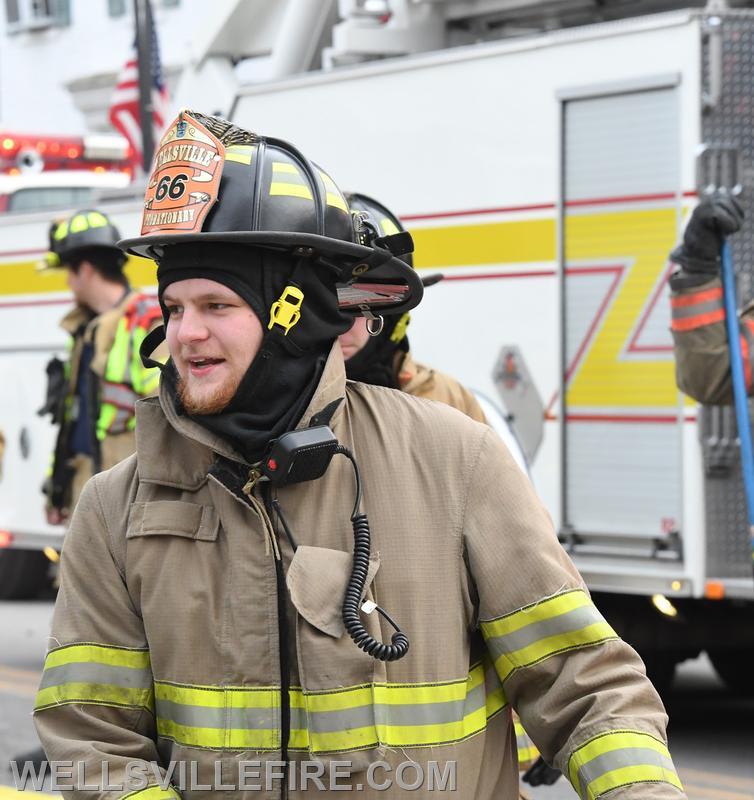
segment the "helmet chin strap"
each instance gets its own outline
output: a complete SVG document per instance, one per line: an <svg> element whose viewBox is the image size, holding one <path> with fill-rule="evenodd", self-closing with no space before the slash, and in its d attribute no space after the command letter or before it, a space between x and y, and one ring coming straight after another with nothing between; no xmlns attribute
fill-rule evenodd
<svg viewBox="0 0 754 800"><path fill-rule="evenodd" d="M151 355L166 338L166 326L164 324L149 332L142 342L139 349L139 355L144 368L157 368L163 371L167 365L151 358ZM297 260L287 284L299 288L301 284L300 276L310 265L310 258L302 257ZM267 326L265 333L265 340L272 338L277 340L279 329L271 322ZM285 296L286 292L284 288L281 299Z"/></svg>
<svg viewBox="0 0 754 800"><path fill-rule="evenodd" d="M163 371L167 365L151 358L151 355L166 338L166 329L164 324L149 332L142 342L139 349L139 355L143 365L146 368L157 368Z"/></svg>

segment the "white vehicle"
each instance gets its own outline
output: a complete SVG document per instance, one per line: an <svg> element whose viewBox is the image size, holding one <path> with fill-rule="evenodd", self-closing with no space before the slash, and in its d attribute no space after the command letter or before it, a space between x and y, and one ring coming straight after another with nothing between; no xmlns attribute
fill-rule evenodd
<svg viewBox="0 0 754 800"><path fill-rule="evenodd" d="M231 116L241 125L290 140L330 171L343 188L371 194L398 212L414 235L416 268L446 274L414 313L409 337L416 357L453 375L486 398L498 398L501 382L510 394L526 388L515 380L525 365L533 387L544 399L544 435L538 451L527 431L518 430L536 486L551 513L559 535L613 625L640 650L657 682L669 681L675 663L706 649L725 680L742 688L754 653L754 587L732 409L699 408L676 390L667 292L668 254L696 197L695 156L702 143L734 143L752 165L750 62L754 53L754 14L736 11L714 16L685 11L369 63L240 88ZM41 371L44 348L57 342L51 320L61 309L36 277L31 295L22 281L3 291L3 331L15 338L3 350L25 375ZM7 488L18 459L18 417L13 413L1 498L0 527L14 533L13 504L39 504L37 473ZM43 242L41 221L0 219L1 249L28 248L31 240ZM748 227L733 240L734 259L748 270L754 257L752 232ZM109 208L125 236L137 232L138 206ZM33 425L37 397L19 400L27 426ZM520 357L501 372L500 361L511 343ZM38 341L38 363L18 353ZM517 428L527 403L508 410ZM743 296L751 295L748 271L740 275ZM16 305L32 298L34 322L29 316Z"/></svg>
<svg viewBox="0 0 754 800"><path fill-rule="evenodd" d="M66 337L56 325L71 302L63 273L39 272L37 267L45 252L50 221L61 209L88 206L101 192L125 189L131 185L130 167L125 160L127 142L116 136L63 137L0 132L0 355L3 371L3 389L0 393L0 427L7 441L0 474L0 598L29 596L48 580L49 562L43 551L55 560L62 540L62 528L46 525L40 488L46 472L54 441L54 432L49 424L34 413L43 405L46 385L45 365L53 355L65 355Z"/></svg>

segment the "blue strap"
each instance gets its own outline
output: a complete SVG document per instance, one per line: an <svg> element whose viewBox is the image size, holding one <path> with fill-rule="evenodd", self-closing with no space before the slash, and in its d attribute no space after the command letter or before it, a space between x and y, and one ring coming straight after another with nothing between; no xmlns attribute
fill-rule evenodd
<svg viewBox="0 0 754 800"><path fill-rule="evenodd" d="M737 312L735 278L729 242L724 241L721 250L722 276L726 321L736 415L740 444L743 477L752 546L752 558L754 561L754 453L742 354L741 348L739 322Z"/></svg>

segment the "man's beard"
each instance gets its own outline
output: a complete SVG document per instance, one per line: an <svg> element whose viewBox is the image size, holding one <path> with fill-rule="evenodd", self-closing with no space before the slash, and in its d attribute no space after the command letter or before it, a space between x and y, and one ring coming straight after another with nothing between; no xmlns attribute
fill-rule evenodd
<svg viewBox="0 0 754 800"><path fill-rule="evenodd" d="M183 408L188 415L205 415L218 414L226 408L235 395L240 384L241 377L233 377L216 387L212 393L206 396L198 397L193 396L189 387L185 381L179 377L177 385L177 392L178 398Z"/></svg>

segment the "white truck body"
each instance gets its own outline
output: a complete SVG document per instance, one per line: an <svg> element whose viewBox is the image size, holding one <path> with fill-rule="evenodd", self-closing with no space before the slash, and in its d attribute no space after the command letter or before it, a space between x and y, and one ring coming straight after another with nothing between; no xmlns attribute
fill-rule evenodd
<svg viewBox="0 0 754 800"><path fill-rule="evenodd" d="M488 399L498 397L494 368L506 345L516 345L545 404L544 439L531 468L534 484L552 515L559 536L595 593L644 602L657 593L689 609L707 608L711 597L737 601L750 620L754 595L737 451L728 411L700 409L675 388L667 281L669 252L696 197L695 158L702 142L729 139L752 164L750 80L742 67L754 51L754 15L744 12L724 14L720 25L702 13L689 11L565 30L546 35L374 62L241 89L231 115L239 125L290 140L329 171L343 189L371 194L398 212L415 237L417 269L446 275L412 315L409 337L416 358L451 374ZM16 276L31 276L29 262L43 249L48 216L0 218L0 307L4 369L3 423L9 444L0 491L0 528L17 532L19 543L55 534L42 523L39 486L53 432L33 414L41 403L43 363L64 344L56 323L68 300L60 278L34 275L28 286ZM717 626L706 614L677 647L676 660L704 645ZM107 207L125 236L138 233L139 201ZM753 239L749 226L734 239L734 256L751 264ZM22 428L31 431L32 454L24 460L18 444ZM718 60L717 47L746 58ZM749 294L748 275L741 275L741 289ZM139 276L148 282L149 270L141 263Z"/></svg>

